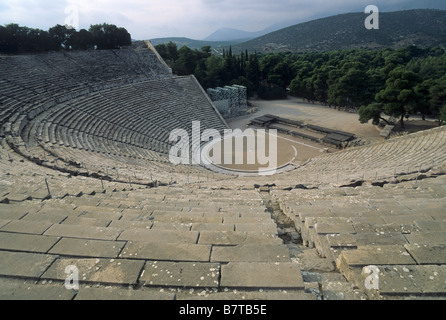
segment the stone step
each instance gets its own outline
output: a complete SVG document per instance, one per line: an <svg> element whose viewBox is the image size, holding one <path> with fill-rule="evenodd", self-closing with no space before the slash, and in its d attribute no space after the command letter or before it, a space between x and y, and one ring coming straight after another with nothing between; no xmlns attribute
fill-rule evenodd
<svg viewBox="0 0 446 320"><path fill-rule="evenodd" d="M175 261L185 261L208 262L210 261L211 249L211 245L193 244L165 243L161 242L144 242L128 241L119 256L121 258L135 259L152 260Z"/></svg>
<svg viewBox="0 0 446 320"><path fill-rule="evenodd" d="M122 249L126 243L118 241L92 240L86 239L66 238L62 238L51 249L48 253L64 256L88 257L103 258L117 258Z"/></svg>
<svg viewBox="0 0 446 320"><path fill-rule="evenodd" d="M144 286L150 287L152 286L192 288L218 288L220 284L220 264L216 263L202 262L178 262L156 261L148 261L145 266L141 274L140 281Z"/></svg>
<svg viewBox="0 0 446 320"><path fill-rule="evenodd" d="M41 279L48 280L64 281L67 277L66 268L70 266L74 266L78 269L79 281L80 284L108 284L129 285L133 285L137 284L141 271L144 265L144 261L120 259L86 258L59 258L52 263L50 267L42 274Z"/></svg>
<svg viewBox="0 0 446 320"><path fill-rule="evenodd" d="M54 245L59 239L58 237L41 235L36 235L4 232L0 232L0 250L23 251L30 252L43 253L47 253L49 249L53 247Z"/></svg>
<svg viewBox="0 0 446 320"><path fill-rule="evenodd" d="M242 262L286 262L290 261L290 256L288 248L284 245L264 244L242 244L244 245L230 246L213 246L211 256L211 261L220 262L229 262L233 261Z"/></svg>
<svg viewBox="0 0 446 320"><path fill-rule="evenodd" d="M116 240L123 230L121 229L109 227L99 227L84 225L55 224L48 229L43 235L52 236L66 237L87 239L106 240Z"/></svg>
<svg viewBox="0 0 446 320"><path fill-rule="evenodd" d="M446 294L446 265L380 265L375 268L371 268L362 273L362 282L369 296L373 298L390 298L393 296L412 296L417 297L426 296L430 296L434 298ZM372 283L371 278L374 278Z"/></svg>
<svg viewBox="0 0 446 320"><path fill-rule="evenodd" d="M209 244L225 246L226 245L232 245L255 244L281 244L284 242L280 238L275 235L271 234L264 233L256 231L250 231L246 232L242 231L201 231L198 242L200 244Z"/></svg>
<svg viewBox="0 0 446 320"><path fill-rule="evenodd" d="M303 290L304 288L304 282L300 270L295 263L291 262L231 262L221 266L221 287L234 288L286 289Z"/></svg>
<svg viewBox="0 0 446 320"><path fill-rule="evenodd" d="M135 228L131 229L125 230L119 235L118 240L125 241L155 242L176 243L186 243L193 244L197 243L199 232L194 231L170 230L163 230L147 229Z"/></svg>
<svg viewBox="0 0 446 320"><path fill-rule="evenodd" d="M54 261L58 256L45 254L18 252L0 251L0 275L3 276L14 277L18 277L30 279L39 279L42 275Z"/></svg>
<svg viewBox="0 0 446 320"><path fill-rule="evenodd" d="M76 292L73 290L67 290L63 284L50 284L46 282L37 284L35 280L31 280L0 278L0 300L17 300L15 299L24 300L72 300L76 296Z"/></svg>

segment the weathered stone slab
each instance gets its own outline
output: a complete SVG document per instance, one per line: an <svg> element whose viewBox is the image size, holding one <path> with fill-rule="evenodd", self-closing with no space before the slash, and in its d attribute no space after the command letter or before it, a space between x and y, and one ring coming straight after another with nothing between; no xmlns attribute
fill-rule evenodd
<svg viewBox="0 0 446 320"><path fill-rule="evenodd" d="M67 275L65 272L67 266L74 266L78 268L79 274L79 282L82 283L118 284L126 284L131 285L136 284L141 270L144 264L144 261L117 259L64 259L57 259L46 272L42 275L42 279L47 279L65 281Z"/></svg>
<svg viewBox="0 0 446 320"><path fill-rule="evenodd" d="M192 223L184 223L164 222L159 222L157 221L153 223L152 229L157 230L175 230L190 231L192 226Z"/></svg>
<svg viewBox="0 0 446 320"><path fill-rule="evenodd" d="M137 242L131 241L125 246L120 255L120 257L124 258L139 259L156 260L179 261L195 261L208 262L210 258L211 245L189 244L154 242L149 243L145 242Z"/></svg>
<svg viewBox="0 0 446 320"><path fill-rule="evenodd" d="M275 223L271 222L272 223L236 223L235 226L235 231L244 231L248 232L251 231L255 231L264 233L277 234L277 227Z"/></svg>
<svg viewBox="0 0 446 320"><path fill-rule="evenodd" d="M227 290L223 292L197 292L195 291L191 293L187 291L181 294L177 294L177 298L187 300L219 300L224 301L248 300L275 301L273 300L294 301L309 301L317 299L316 295L300 290L286 289L288 290L252 290L254 291L246 290Z"/></svg>
<svg viewBox="0 0 446 320"><path fill-rule="evenodd" d="M419 220L414 223L424 232L432 232L445 231L446 229L446 221L435 221L429 220L431 221L422 220L424 221ZM445 219L446 218L446 214L445 212L444 215ZM445 211L446 212L446 208Z"/></svg>
<svg viewBox="0 0 446 320"><path fill-rule="evenodd" d="M80 238L87 239L110 240L115 240L119 235L122 231L121 229L105 227L86 226L78 225L61 224L57 224L49 228L44 234L49 235L65 237Z"/></svg>
<svg viewBox="0 0 446 320"><path fill-rule="evenodd" d="M245 244L247 245L229 246L214 246L212 250L211 261L226 262L232 261L257 262L267 262L280 261L285 262L290 260L289 252L286 246L282 245L277 245L263 244L259 245L253 244Z"/></svg>
<svg viewBox="0 0 446 320"><path fill-rule="evenodd" d="M176 262L148 261L140 277L140 281L146 286L158 286L191 287L202 287L211 288L219 286L219 280L220 266L216 263L183 262L174 263Z"/></svg>
<svg viewBox="0 0 446 320"><path fill-rule="evenodd" d="M118 240L126 240L144 242L154 242L177 243L197 243L199 233L195 231L177 231L165 230L143 229L138 229L134 229L126 230L119 236Z"/></svg>
<svg viewBox="0 0 446 320"><path fill-rule="evenodd" d="M400 264L416 264L404 247L399 245L378 245L374 246L360 246L355 250L349 250L343 251L338 260L342 258L342 262L349 266L383 265Z"/></svg>
<svg viewBox="0 0 446 320"><path fill-rule="evenodd" d="M196 231L234 231L234 224L228 223L193 223L192 226L191 230Z"/></svg>
<svg viewBox="0 0 446 320"><path fill-rule="evenodd" d="M36 234L43 234L52 224L51 222L41 221L30 221L18 220L14 220L5 226L1 228L1 231L13 232L17 233Z"/></svg>
<svg viewBox="0 0 446 320"><path fill-rule="evenodd" d="M446 266L428 265L387 265L379 266L378 288L378 292L383 295L405 295L442 294L446 294Z"/></svg>
<svg viewBox="0 0 446 320"><path fill-rule="evenodd" d="M127 229L139 228L148 229L152 228L153 224L153 222L134 221L130 220L113 220L108 227L116 228L124 230Z"/></svg>
<svg viewBox="0 0 446 320"><path fill-rule="evenodd" d="M123 214L120 220L121 221L130 221L149 222L155 219L147 213L138 213L140 214L134 213L127 213Z"/></svg>
<svg viewBox="0 0 446 320"><path fill-rule="evenodd" d="M275 235L257 232L228 231L201 231L198 243L201 244L226 245L253 244L281 244L284 242Z"/></svg>
<svg viewBox="0 0 446 320"><path fill-rule="evenodd" d="M328 246L335 248L349 248L356 247L362 245L403 245L407 243L405 237L400 233L390 233L386 234L374 233L360 233L358 234L329 234L325 236L326 241L328 242Z"/></svg>
<svg viewBox="0 0 446 320"><path fill-rule="evenodd" d="M70 256L86 257L109 258L116 258L124 245L125 245L125 242L114 241L92 240L85 239L67 238L62 238L48 253Z"/></svg>
<svg viewBox="0 0 446 320"><path fill-rule="evenodd" d="M60 239L56 237L37 235L22 234L14 233L0 232L0 249L7 250L21 251L25 251L41 253L45 253Z"/></svg>
<svg viewBox="0 0 446 320"><path fill-rule="evenodd" d="M314 226L316 233L321 234L352 234L356 233L356 232L351 223L321 223L317 222Z"/></svg>
<svg viewBox="0 0 446 320"><path fill-rule="evenodd" d="M175 293L162 292L157 289L151 290L146 290L142 289L138 290L116 287L95 288L89 287L87 288L80 288L77 295L76 294L75 300L175 300Z"/></svg>
<svg viewBox="0 0 446 320"><path fill-rule="evenodd" d="M62 222L62 224L79 225L91 226L102 227L106 227L110 225L111 220L105 219L101 219L82 217L68 217L67 219Z"/></svg>
<svg viewBox="0 0 446 320"><path fill-rule="evenodd" d="M271 217L266 218L262 217L249 217L251 216L245 217L230 217L224 216L223 221L224 219L224 223L232 223L236 224L241 223L259 223L257 224L266 223L273 223L273 221L271 218Z"/></svg>
<svg viewBox="0 0 446 320"><path fill-rule="evenodd" d="M424 221L432 220L432 217L426 214L418 214L416 215L412 214L408 214L406 215L398 215L382 216L383 220L387 223L393 223L402 224L411 223L417 220L426 220Z"/></svg>
<svg viewBox="0 0 446 320"><path fill-rule="evenodd" d="M414 233L405 235L406 238L410 244L446 244L446 231L442 231L444 232L426 232Z"/></svg>
<svg viewBox="0 0 446 320"><path fill-rule="evenodd" d="M35 222L41 221L50 222L54 224L58 224L67 219L68 215L61 213L42 213L38 212L40 213L29 213L24 217L20 220L23 221L37 221Z"/></svg>
<svg viewBox="0 0 446 320"><path fill-rule="evenodd" d="M72 300L75 295L75 290L67 290L62 284L53 284L51 285L47 283L43 284L36 284L34 280L12 279L0 278L0 300Z"/></svg>
<svg viewBox="0 0 446 320"><path fill-rule="evenodd" d="M100 209L102 210L98 212L92 211L87 212L85 211L80 211L74 210L78 212L79 212L79 217L88 218L99 219L118 220L121 218L121 213L117 212L110 212L103 210L105 209Z"/></svg>
<svg viewBox="0 0 446 320"><path fill-rule="evenodd" d="M300 270L296 264L291 262L231 262L226 265L222 265L221 274L221 287L240 288L263 288L267 289L276 288L283 288L304 289L304 284Z"/></svg>
<svg viewBox="0 0 446 320"><path fill-rule="evenodd" d="M30 213L30 208L28 207L10 204L4 204L0 203L0 219L13 220L18 220L25 216L29 211Z"/></svg>
<svg viewBox="0 0 446 320"><path fill-rule="evenodd" d="M53 262L58 256L51 255L32 253L14 252L0 251L0 275L7 276L20 277L31 278L35 279L40 277L45 271Z"/></svg>
<svg viewBox="0 0 446 320"><path fill-rule="evenodd" d="M418 264L446 264L446 245L421 244L406 244L405 247Z"/></svg>

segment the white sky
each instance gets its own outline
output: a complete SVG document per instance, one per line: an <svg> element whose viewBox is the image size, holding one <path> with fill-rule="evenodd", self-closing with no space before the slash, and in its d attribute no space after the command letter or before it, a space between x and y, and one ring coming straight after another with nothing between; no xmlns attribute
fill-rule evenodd
<svg viewBox="0 0 446 320"><path fill-rule="evenodd" d="M377 6L382 11L390 11L414 8L435 8L446 9L446 0L440 0L290 0L276 0L272 1L260 0L60 0L0 0L0 25L12 23L35 28L47 29L57 24L63 25L68 21L77 22L77 29L83 28L87 29L90 25L104 22L114 24L120 27L125 27L131 34L133 39L148 39L174 36L198 39L204 38L220 28L228 27L249 31L258 31L277 23L285 21L295 21L295 23L321 17L350 12L363 12L366 6L372 4Z"/></svg>

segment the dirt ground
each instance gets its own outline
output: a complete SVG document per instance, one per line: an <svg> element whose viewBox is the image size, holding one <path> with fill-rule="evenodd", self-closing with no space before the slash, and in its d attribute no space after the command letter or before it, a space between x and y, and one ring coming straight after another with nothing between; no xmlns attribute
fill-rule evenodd
<svg viewBox="0 0 446 320"><path fill-rule="evenodd" d="M227 120L229 125L233 128L239 128L243 129L250 120L266 114L271 114L294 120L302 121L307 124L312 124L322 126L328 128L340 130L352 133L366 140L371 141L380 140L379 133L375 126L370 123L366 124L360 124L357 113L350 113L333 109L317 103L308 103L299 98L290 97L285 100L272 100L268 101L262 100L250 100L251 104L257 107L257 112L241 117Z"/></svg>
<svg viewBox="0 0 446 320"><path fill-rule="evenodd" d="M294 120L302 121L308 124L312 124L353 133L365 141L374 142L382 139L379 135L379 130L370 122L366 124L360 124L358 113L350 113L343 111L339 111L333 108L328 107L318 103L310 103L303 100L304 99L289 96L288 99L267 101L258 99L250 100L250 103L257 107L257 112L238 118L228 120L228 124L233 128L245 128L251 119L267 114L271 114ZM428 129L439 125L434 121L423 121L420 119L413 118L405 122L405 131L409 132L414 132ZM400 131L398 125L394 130Z"/></svg>

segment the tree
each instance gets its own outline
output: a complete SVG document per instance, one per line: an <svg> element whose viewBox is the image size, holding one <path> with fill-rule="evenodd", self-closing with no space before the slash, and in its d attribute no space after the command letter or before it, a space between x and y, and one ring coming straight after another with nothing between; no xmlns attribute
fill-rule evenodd
<svg viewBox="0 0 446 320"><path fill-rule="evenodd" d="M73 34L68 42L69 46L71 46L72 49L77 50L83 50L92 49L93 47L94 42L93 37L91 33L84 29L81 29L80 31Z"/></svg>
<svg viewBox="0 0 446 320"><path fill-rule="evenodd" d="M382 105L384 113L390 116L396 117L400 117L401 128L404 128L404 117L409 116L417 112L417 107L422 101L423 97L415 88L421 81L420 77L412 71L407 71L404 67L399 67L391 72L387 81L385 88L376 94L375 100Z"/></svg>
<svg viewBox="0 0 446 320"><path fill-rule="evenodd" d="M260 78L261 74L259 62L258 58L257 53L253 54L249 56L247 64L245 68L245 72L247 80L252 83L255 89L253 90L257 90L259 86L260 82Z"/></svg>
<svg viewBox="0 0 446 320"><path fill-rule="evenodd" d="M64 48L64 49L68 49L68 44L72 35L76 32L74 29L69 29L64 26L58 24L58 25L55 26L49 29L49 35L51 43L51 49L57 51L58 51Z"/></svg>
<svg viewBox="0 0 446 320"><path fill-rule="evenodd" d="M432 112L440 121L441 123L446 122L446 76L441 77L443 78L437 80L433 82L429 90L431 95L430 104Z"/></svg>
<svg viewBox="0 0 446 320"><path fill-rule="evenodd" d="M123 46L127 46L131 45L131 37L125 28L118 28L116 25L104 23L103 24L91 25L88 31L92 34L93 42L97 49L117 49Z"/></svg>

